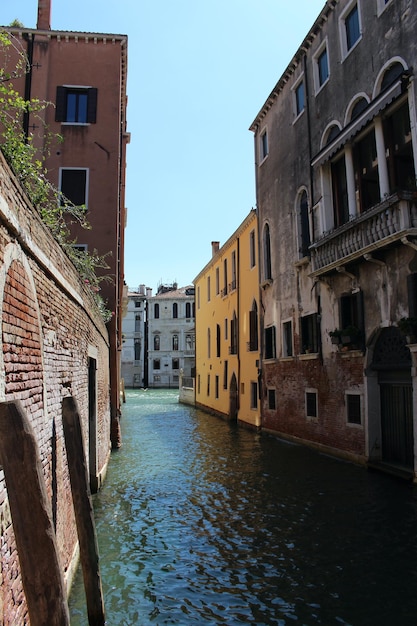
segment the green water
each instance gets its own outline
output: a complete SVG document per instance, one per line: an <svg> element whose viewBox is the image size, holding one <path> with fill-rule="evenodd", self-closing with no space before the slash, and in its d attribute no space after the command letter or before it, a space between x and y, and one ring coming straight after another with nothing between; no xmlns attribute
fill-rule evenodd
<svg viewBox="0 0 417 626"><path fill-rule="evenodd" d="M171 390L128 391L122 419L123 447L112 455L106 482L94 501L107 624L111 626L161 624L224 624L289 625L416 626L417 620L417 487L324 456L299 446L294 446L232 426L217 418L178 403L178 393ZM70 597L71 626L87 625L83 582L79 572Z"/></svg>

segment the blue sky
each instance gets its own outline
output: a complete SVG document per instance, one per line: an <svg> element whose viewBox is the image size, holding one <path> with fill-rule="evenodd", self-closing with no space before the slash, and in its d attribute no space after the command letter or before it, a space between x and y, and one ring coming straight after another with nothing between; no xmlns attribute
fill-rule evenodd
<svg viewBox="0 0 417 626"><path fill-rule="evenodd" d="M177 282L181 287L190 283L211 258L211 241L225 242L255 205L255 182L253 136L248 129L324 5L323 0L188 0L52 0L52 29L123 34L128 34L128 128L132 140L128 147L126 203L128 210L125 259L125 278L129 288L136 289L142 282L156 291L157 284ZM2 0L0 24L8 24L17 17L27 27L36 27L37 0Z"/></svg>

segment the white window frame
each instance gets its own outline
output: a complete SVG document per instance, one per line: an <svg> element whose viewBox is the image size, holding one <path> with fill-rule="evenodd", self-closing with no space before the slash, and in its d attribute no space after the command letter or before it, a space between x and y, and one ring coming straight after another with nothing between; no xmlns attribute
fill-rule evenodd
<svg viewBox="0 0 417 626"><path fill-rule="evenodd" d="M318 419L318 390L314 388L305 388L305 415L307 420L313 421L317 421ZM315 416L309 415L308 416L307 405L307 394L313 394L315 395L316 403L316 414Z"/></svg>
<svg viewBox="0 0 417 626"><path fill-rule="evenodd" d="M262 129L259 136L259 147L260 161L260 165L268 158L269 152L269 140L267 127L266 126L262 128ZM266 151L265 148L264 137L266 141Z"/></svg>
<svg viewBox="0 0 417 626"><path fill-rule="evenodd" d="M346 6L341 15L339 19L339 31L340 35L341 51L342 61L345 60L356 47L362 39L362 24L361 15L360 0L351 0L351 2ZM355 43L348 50L347 38L346 23L346 19L352 10L357 5L359 28L359 36Z"/></svg>
<svg viewBox="0 0 417 626"><path fill-rule="evenodd" d="M293 98L293 107L294 119L293 124L301 117L305 110L306 104L306 94L304 76L303 72L295 83L292 88ZM303 108L298 112L297 105L297 92L302 83L304 87L304 97Z"/></svg>
<svg viewBox="0 0 417 626"><path fill-rule="evenodd" d="M313 56L313 73L315 92L315 96L319 93L330 80L331 71L329 50L327 36ZM327 53L328 75L324 82L320 85L319 68L318 60L325 49Z"/></svg>
<svg viewBox="0 0 417 626"><path fill-rule="evenodd" d="M385 0L377 0L377 16L379 17L385 10L391 3L392 5L392 0L388 0L386 3Z"/></svg>
<svg viewBox="0 0 417 626"><path fill-rule="evenodd" d="M364 407L363 394L359 391L353 390L353 391L349 390L345 392L345 415L346 425L351 428L363 428L364 420ZM360 396L360 423L349 422L348 416L348 404L347 397L350 396Z"/></svg>

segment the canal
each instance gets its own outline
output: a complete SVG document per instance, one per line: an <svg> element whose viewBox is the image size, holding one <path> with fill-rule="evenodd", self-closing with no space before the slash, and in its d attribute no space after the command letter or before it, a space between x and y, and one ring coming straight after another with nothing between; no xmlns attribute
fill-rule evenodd
<svg viewBox="0 0 417 626"><path fill-rule="evenodd" d="M112 455L106 482L94 501L107 621L108 626L120 626L176 624L181 625L290 625L415 626L417 622L417 487L334 459L311 450L229 425L224 421L178 403L178 392L170 390L128 391L122 418L123 447ZM71 626L87 626L83 582L79 571L70 598Z"/></svg>

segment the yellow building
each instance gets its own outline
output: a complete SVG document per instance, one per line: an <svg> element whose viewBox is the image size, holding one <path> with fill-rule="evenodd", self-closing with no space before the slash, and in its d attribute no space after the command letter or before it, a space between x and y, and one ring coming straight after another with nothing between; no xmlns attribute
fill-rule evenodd
<svg viewBox="0 0 417 626"><path fill-rule="evenodd" d="M205 409L255 427L260 427L260 408L258 379L259 357L259 296L257 217L255 209L251 211L240 226L220 249L218 242L212 242L212 259L194 280L196 297L196 405Z"/></svg>

